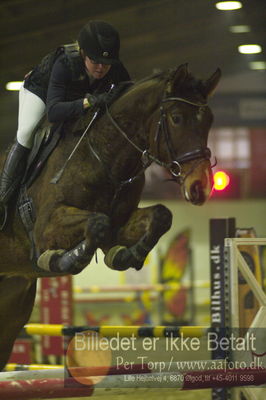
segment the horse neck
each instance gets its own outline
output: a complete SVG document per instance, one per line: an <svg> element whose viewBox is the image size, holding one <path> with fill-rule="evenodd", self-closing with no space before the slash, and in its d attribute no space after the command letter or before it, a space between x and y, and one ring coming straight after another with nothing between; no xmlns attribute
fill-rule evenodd
<svg viewBox="0 0 266 400"><path fill-rule="evenodd" d="M123 110L128 111L129 108L136 109L144 115L150 115L151 111L159 104L163 96L164 89L165 85L165 81L158 81L158 79L154 78L135 85L123 96L117 101L117 107L119 107Z"/></svg>
<svg viewBox="0 0 266 400"><path fill-rule="evenodd" d="M154 112L158 108L163 96L164 88L165 84L155 79L151 79L139 84L135 86L115 103L111 110L111 112L115 119L122 128L122 130L125 126L125 131L130 139L134 140L134 143L141 145L145 143L147 146L149 139L149 134L148 136L147 126L151 117Z"/></svg>
<svg viewBox="0 0 266 400"><path fill-rule="evenodd" d="M146 150L149 146L149 132L148 127L151 116L158 107L163 94L163 85L155 81L148 81L133 88L119 99L110 109L110 113L117 124L121 128L129 140L127 140L123 134L112 123L106 114L95 126L95 132L93 140L101 158L108 166L112 170L112 174L123 179L128 177L137 172L142 168L141 159L141 152L129 141L130 140L142 151Z"/></svg>

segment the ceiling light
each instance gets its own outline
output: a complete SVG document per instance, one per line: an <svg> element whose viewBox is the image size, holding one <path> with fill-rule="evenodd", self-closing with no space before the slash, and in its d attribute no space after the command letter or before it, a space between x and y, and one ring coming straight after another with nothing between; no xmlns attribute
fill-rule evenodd
<svg viewBox="0 0 266 400"><path fill-rule="evenodd" d="M234 10L242 8L242 3L239 1L222 1L215 4L215 5L218 10L222 10L225 11L230 10Z"/></svg>
<svg viewBox="0 0 266 400"><path fill-rule="evenodd" d="M266 68L266 61L253 61L249 63L250 68L254 70L265 70Z"/></svg>
<svg viewBox="0 0 266 400"><path fill-rule="evenodd" d="M260 45L256 44L244 44L240 46L238 46L238 49L239 53L244 54L254 54L261 53L262 51L262 49Z"/></svg>
<svg viewBox="0 0 266 400"><path fill-rule="evenodd" d="M246 33L251 31L251 30L250 26L246 25L234 25L229 27L230 32L235 33Z"/></svg>
<svg viewBox="0 0 266 400"><path fill-rule="evenodd" d="M7 90L12 91L16 91L20 90L21 86L23 82L21 81L10 81L12 82L8 82L5 87L6 89Z"/></svg>

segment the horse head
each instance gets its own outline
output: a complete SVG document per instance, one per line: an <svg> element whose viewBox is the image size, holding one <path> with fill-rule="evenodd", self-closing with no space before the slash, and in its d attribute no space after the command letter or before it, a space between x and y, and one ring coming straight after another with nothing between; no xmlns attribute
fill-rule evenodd
<svg viewBox="0 0 266 400"><path fill-rule="evenodd" d="M200 205L207 200L211 192L213 184L213 179L210 160L211 153L207 146L208 135L213 119L212 113L207 104L208 98L216 87L221 76L221 72L218 68L213 75L208 79L204 81L195 79L189 72L186 64L180 66L168 76L161 100L151 118L150 127L150 152L159 163L167 168L175 180L180 183L185 199L196 205Z"/></svg>

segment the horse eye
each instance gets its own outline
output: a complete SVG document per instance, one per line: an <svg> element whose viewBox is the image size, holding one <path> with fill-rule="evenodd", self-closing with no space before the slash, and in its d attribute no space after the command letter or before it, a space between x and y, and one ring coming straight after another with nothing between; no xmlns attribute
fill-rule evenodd
<svg viewBox="0 0 266 400"><path fill-rule="evenodd" d="M181 123L182 119L181 115L179 114L172 114L171 116L173 123L177 125Z"/></svg>

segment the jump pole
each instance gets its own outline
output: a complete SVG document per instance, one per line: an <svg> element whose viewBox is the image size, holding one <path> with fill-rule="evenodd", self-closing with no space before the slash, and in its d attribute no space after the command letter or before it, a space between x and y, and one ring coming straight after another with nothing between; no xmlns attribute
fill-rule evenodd
<svg viewBox="0 0 266 400"><path fill-rule="evenodd" d="M56 365L57 364L27 364L11 363L7 363L5 367L3 371L3 372L1 372L0 371L0 376L1 378L1 374L4 372L27 371L31 371L36 370L42 371L40 370L48 370L54 369L63 368L64 366L60 364Z"/></svg>
<svg viewBox="0 0 266 400"><path fill-rule="evenodd" d="M179 290L182 286L188 289L192 286L198 288L209 288L210 286L209 281L200 281L197 283L192 285L188 283L184 282L180 283L162 284L158 283L159 284L144 284L132 285L128 284L118 285L91 285L87 287L74 286L73 290L75 294L91 294L106 293L129 292L161 292L171 290Z"/></svg>
<svg viewBox="0 0 266 400"><path fill-rule="evenodd" d="M39 324L28 324L24 326L22 333L32 335L64 336L75 336L75 334L81 333L87 331L93 331L105 337L114 337L118 335L121 337L129 337L134 336L139 338L150 337L201 337L205 336L210 329L209 327L201 326L128 326L66 326L59 324Z"/></svg>
<svg viewBox="0 0 266 400"><path fill-rule="evenodd" d="M24 380L12 382L8 381L0 382L0 400L37 399L65 398L78 397L88 397L92 395L94 388L87 386L82 386L74 379L64 380L66 379L38 379L34 380ZM68 384L71 387L67 387Z"/></svg>
<svg viewBox="0 0 266 400"><path fill-rule="evenodd" d="M84 287L74 286L74 294L83 294L94 293L92 294L101 293L106 293L129 292L143 292L148 291L148 292L152 291L159 292L170 290L179 290L182 284L145 284L133 285L126 284L122 285L101 285L103 286L92 285L88 287Z"/></svg>
<svg viewBox="0 0 266 400"><path fill-rule="evenodd" d="M60 378L61 379L69 377L73 375L86 376L116 375L148 374L153 373L159 373L163 374L167 372L177 373L177 363L161 362L155 362L152 368L150 364L145 363L141 364L133 364L129 368L123 365L116 366L88 367L74 367L67 369L64 365L53 368L41 369L30 369L18 371L8 371L0 373L0 382L5 381L9 381L30 380L37 379L41 376L44 379ZM220 370L224 371L227 370L227 360L199 360L197 361L191 361L188 363L194 363L193 367L193 371L202 371L203 369L210 370ZM190 367L184 365L182 368L182 373L191 371Z"/></svg>
<svg viewBox="0 0 266 400"><path fill-rule="evenodd" d="M39 379L40 375L44 379L60 379L71 378L73 374L73 376L90 376L121 375L128 374L126 375L137 374L145 374L153 372L146 364L135 364L129 369L122 365L117 367L115 366L107 367L109 366L93 367L75 367L68 369L63 366L58 368L50 369L32 370L24 371L20 371L4 372L0 373L0 382L8 381L34 380Z"/></svg>
<svg viewBox="0 0 266 400"><path fill-rule="evenodd" d="M87 386L78 384L78 382L71 378L63 379L46 379L24 380L13 382L8 381L0 382L0 400L21 399L46 398L83 397L97 395L98 390L104 389L108 390L108 394L112 393L110 389L118 390L142 388L148 389L159 388L170 388L178 390L189 390L213 388L218 387L261 386L266 384L266 374L264 371L252 369L240 370L233 369L226 372L224 370L200 371L196 371L184 373L153 373L147 376L144 374L122 375L105 376L101 382L95 385Z"/></svg>

